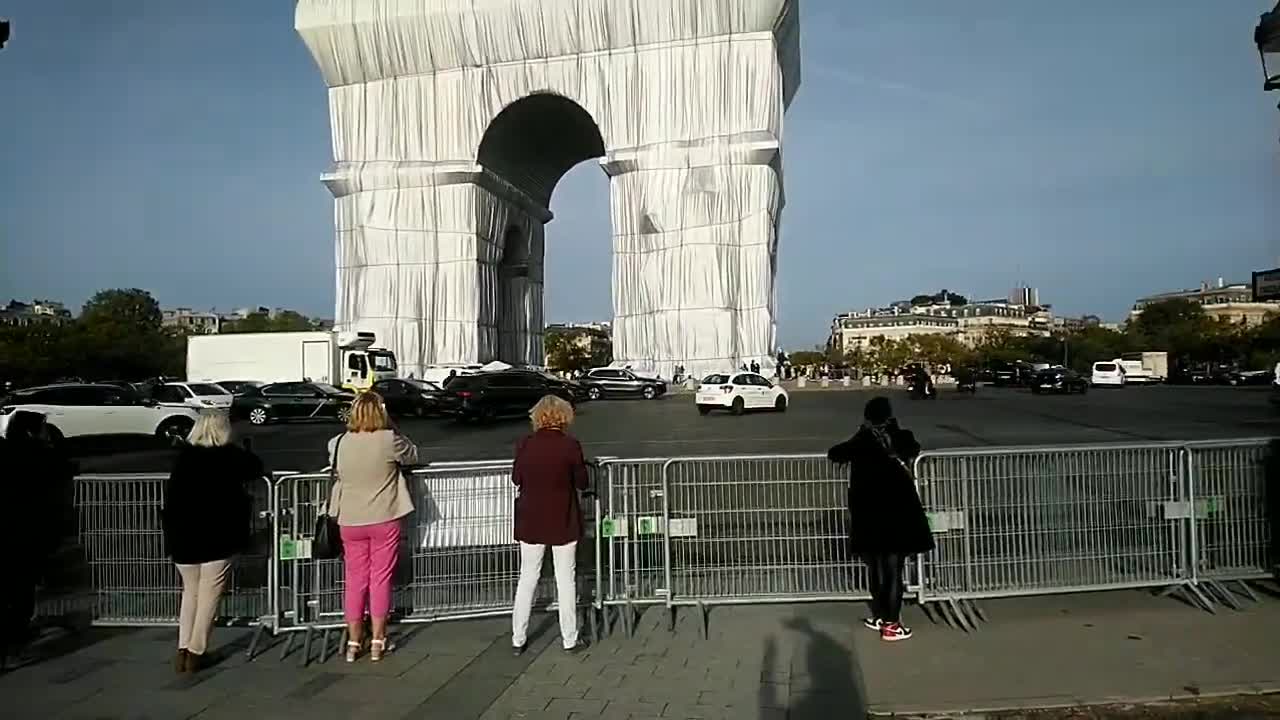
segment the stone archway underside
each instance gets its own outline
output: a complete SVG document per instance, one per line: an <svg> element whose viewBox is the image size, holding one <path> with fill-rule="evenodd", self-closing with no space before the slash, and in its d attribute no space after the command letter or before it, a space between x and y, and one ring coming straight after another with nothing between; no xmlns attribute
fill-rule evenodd
<svg viewBox="0 0 1280 720"><path fill-rule="evenodd" d="M541 364L542 264L551 193L562 174L579 161L596 156L609 177L613 239L614 351L618 362L669 376L676 364L700 374L756 359L768 365L775 348L775 271L782 188L781 138L783 114L799 86L798 0L512 0L502 3L424 3L419 0L298 0L295 23L328 84L335 164L323 178L335 198L338 327L372 331L399 356L405 375L431 364L501 360ZM508 244L520 247L516 261L507 255Z"/></svg>

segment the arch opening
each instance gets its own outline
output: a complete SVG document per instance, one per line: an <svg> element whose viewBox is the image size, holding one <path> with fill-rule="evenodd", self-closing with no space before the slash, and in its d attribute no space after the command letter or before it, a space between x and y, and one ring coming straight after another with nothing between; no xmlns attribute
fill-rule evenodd
<svg viewBox="0 0 1280 720"><path fill-rule="evenodd" d="M533 204L549 211L552 195L561 178L577 164L605 155L604 141L594 118L576 102L559 94L539 93L517 100L494 117L480 143L476 162L528 197ZM541 364L544 360L543 335L544 328L543 293L545 242L542 222L532 218L526 223L509 223L503 232L501 254L496 268L497 294L493 323L497 330L491 346L496 359L515 364Z"/></svg>

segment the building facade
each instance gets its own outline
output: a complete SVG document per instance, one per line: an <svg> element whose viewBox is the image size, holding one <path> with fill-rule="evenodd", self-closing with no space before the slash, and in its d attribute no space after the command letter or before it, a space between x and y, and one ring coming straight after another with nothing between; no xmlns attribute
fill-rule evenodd
<svg viewBox="0 0 1280 720"><path fill-rule="evenodd" d="M888 307L843 313L833 318L828 345L842 354L866 347L877 337L899 340L922 334L940 334L950 336L969 346L976 345L992 333L1002 332L1017 335L1048 335L1054 328L1054 317L1047 307L997 300L989 300L956 305L945 303L921 305L899 302ZM1032 297L1038 297L1034 288L1021 288Z"/></svg>
<svg viewBox="0 0 1280 720"><path fill-rule="evenodd" d="M62 323L72 320L72 314L61 302L39 299L34 299L29 303L11 299L7 305L0 311L0 324L24 326L39 323Z"/></svg>
<svg viewBox="0 0 1280 720"><path fill-rule="evenodd" d="M1136 301L1129 315L1130 322L1139 317L1146 307L1154 303L1175 299L1184 299L1201 305L1208 317L1221 321L1252 326L1262 323L1272 314L1280 312L1280 301L1254 301L1251 283L1226 283L1223 278L1218 278L1216 283L1202 282L1198 289L1167 292L1140 298Z"/></svg>
<svg viewBox="0 0 1280 720"><path fill-rule="evenodd" d="M217 334L221 327L221 316L213 311L204 312L194 310L190 308L175 308L173 309L162 310L162 326L192 334Z"/></svg>

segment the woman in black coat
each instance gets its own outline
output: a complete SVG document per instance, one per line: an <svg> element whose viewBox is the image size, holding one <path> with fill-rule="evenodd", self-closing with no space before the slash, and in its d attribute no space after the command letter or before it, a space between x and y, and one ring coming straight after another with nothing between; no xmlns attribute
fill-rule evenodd
<svg viewBox="0 0 1280 720"><path fill-rule="evenodd" d="M226 413L202 413L177 457L165 490L163 513L163 527L166 547L181 577L183 587L179 617L179 634L175 668L180 673L195 672L200 668L234 556L244 552L250 540L252 506L249 491L251 483L262 482L263 468L259 459L249 451L231 443L231 427Z"/></svg>
<svg viewBox="0 0 1280 720"><path fill-rule="evenodd" d="M850 464L849 506L851 551L860 555L868 568L872 616L863 621L866 626L880 632L883 640L894 641L908 639L912 632L900 622L904 585L904 570L907 557L933 550L934 544L928 521L914 486L910 468L921 449L912 432L899 428L887 397L875 397L864 408L865 423L852 438L831 448L827 456L833 463Z"/></svg>

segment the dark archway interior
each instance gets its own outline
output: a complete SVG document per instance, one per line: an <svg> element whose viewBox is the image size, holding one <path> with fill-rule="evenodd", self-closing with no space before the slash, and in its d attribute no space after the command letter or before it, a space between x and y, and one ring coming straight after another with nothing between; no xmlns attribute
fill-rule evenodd
<svg viewBox="0 0 1280 720"><path fill-rule="evenodd" d="M562 176L580 162L605 155L604 141L594 120L581 106L569 99L555 94L535 94L517 101L506 107L494 118L480 144L477 160L479 164L528 194L544 207L549 208L552 192Z"/></svg>

